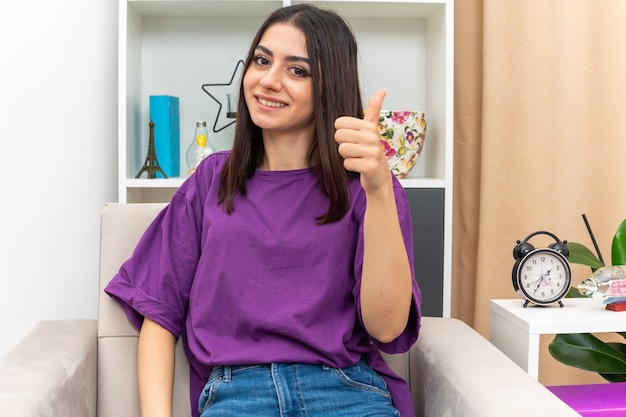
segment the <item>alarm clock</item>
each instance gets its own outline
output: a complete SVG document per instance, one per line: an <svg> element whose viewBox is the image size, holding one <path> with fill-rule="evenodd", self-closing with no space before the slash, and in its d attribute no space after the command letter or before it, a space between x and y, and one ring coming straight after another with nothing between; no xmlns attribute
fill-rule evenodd
<svg viewBox="0 0 626 417"><path fill-rule="evenodd" d="M515 260L512 272L512 281L515 291L524 301L524 309L530 303L540 306L544 306L556 303L563 307L562 299L568 292L571 285L571 269L568 259L569 252L566 241L560 241L556 235L546 231L537 231L529 235L522 241L518 240L513 250L513 256ZM551 236L556 241L545 248L536 248L527 241L534 236L541 234Z"/></svg>

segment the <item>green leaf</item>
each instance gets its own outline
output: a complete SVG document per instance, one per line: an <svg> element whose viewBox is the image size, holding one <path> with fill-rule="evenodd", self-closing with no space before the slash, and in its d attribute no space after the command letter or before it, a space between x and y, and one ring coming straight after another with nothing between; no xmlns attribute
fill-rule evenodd
<svg viewBox="0 0 626 417"><path fill-rule="evenodd" d="M606 342L607 345L620 352L625 355L626 355L626 344L621 343L617 342Z"/></svg>
<svg viewBox="0 0 626 417"><path fill-rule="evenodd" d="M626 382L626 374L610 374L600 373L600 376L610 382ZM606 344L619 352L622 352L622 354L626 355L626 346L624 343L612 342L607 342ZM621 336L626 338L626 333L619 333Z"/></svg>
<svg viewBox="0 0 626 417"><path fill-rule="evenodd" d="M626 219L622 221L614 236L612 243L612 265L626 265Z"/></svg>
<svg viewBox="0 0 626 417"><path fill-rule="evenodd" d="M626 354L620 349L616 349L591 334L585 333L580 334L558 334L550 344L548 348L551 355L560 362L577 368L602 374L626 374Z"/></svg>
<svg viewBox="0 0 626 417"><path fill-rule="evenodd" d="M626 374L611 374L599 373L603 378L609 382L626 382ZM622 343L614 342L607 342L607 345L617 350L626 355L626 344ZM622 336L626 338L626 333L617 332Z"/></svg>
<svg viewBox="0 0 626 417"><path fill-rule="evenodd" d="M581 244L576 242L568 242L567 247L569 251L568 261L572 263L585 265L590 267L594 270L603 267L604 265L595 254L591 252L588 248Z"/></svg>
<svg viewBox="0 0 626 417"><path fill-rule="evenodd" d="M626 374L611 374L599 373L603 378L609 382L626 382ZM626 355L626 344L615 342L607 342L607 345L622 353ZM626 338L626 333L619 333L621 336Z"/></svg>
<svg viewBox="0 0 626 417"><path fill-rule="evenodd" d="M600 373L600 374L603 378L609 382L626 382L626 374L606 374Z"/></svg>

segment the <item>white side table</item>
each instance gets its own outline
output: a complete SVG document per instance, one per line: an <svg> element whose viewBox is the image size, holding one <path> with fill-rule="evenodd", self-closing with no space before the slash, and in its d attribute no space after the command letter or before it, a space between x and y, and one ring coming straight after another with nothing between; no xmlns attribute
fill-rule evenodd
<svg viewBox="0 0 626 417"><path fill-rule="evenodd" d="M626 311L622 312L608 311L603 304L592 299L582 298L562 299L564 305L563 309L557 304L545 307L531 306L524 308L522 299L509 299L491 300L490 313L490 341L534 378L538 379L540 335L545 334L626 332Z"/></svg>

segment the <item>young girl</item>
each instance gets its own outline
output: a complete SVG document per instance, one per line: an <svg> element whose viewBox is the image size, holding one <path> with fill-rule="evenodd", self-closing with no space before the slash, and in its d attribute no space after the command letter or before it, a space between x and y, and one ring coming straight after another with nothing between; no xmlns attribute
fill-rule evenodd
<svg viewBox="0 0 626 417"><path fill-rule="evenodd" d="M406 352L418 337L421 295L413 276L410 211L404 190L389 170L381 148L377 120L386 90L374 92L364 116L358 77L356 40L347 24L335 13L305 4L278 9L261 25L247 56L240 92L233 151L215 153L205 159L149 227L132 255L105 289L117 300L140 331L138 367L142 416L171 416L174 346L176 338L182 337L191 367L191 401L194 416L414 416L408 384L389 370L379 352Z"/></svg>

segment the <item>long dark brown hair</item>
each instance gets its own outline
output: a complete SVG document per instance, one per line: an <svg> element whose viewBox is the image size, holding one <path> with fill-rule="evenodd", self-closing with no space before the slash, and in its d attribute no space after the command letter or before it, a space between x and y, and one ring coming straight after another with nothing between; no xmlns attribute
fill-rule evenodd
<svg viewBox="0 0 626 417"><path fill-rule="evenodd" d="M321 224L337 221L344 217L350 204L348 177L356 174L345 170L342 157L338 154L338 146L334 139L334 121L341 116L363 117L363 111L358 74L358 59L356 39L347 23L335 13L309 4L299 4L278 9L267 18L258 31L252 43L243 68L249 68L261 38L268 28L277 23L288 23L301 30L305 34L307 52L310 60L315 114L315 137L308 150L308 165L316 170L318 186L329 199L328 211L316 219ZM253 123L244 98L243 78L240 85L234 141L231 153L221 176L219 192L219 202L229 214L234 210L234 200L237 192L246 195L246 181L251 178L264 159L264 148L261 129Z"/></svg>

